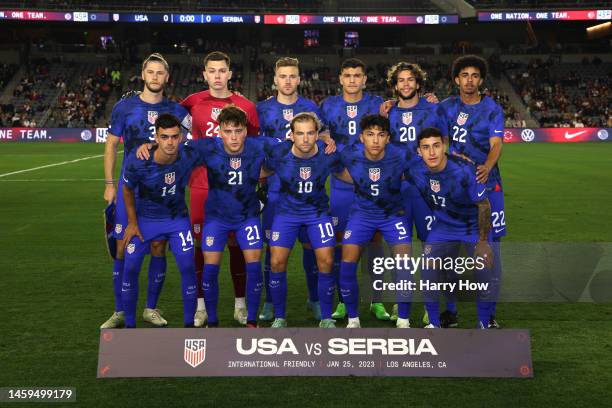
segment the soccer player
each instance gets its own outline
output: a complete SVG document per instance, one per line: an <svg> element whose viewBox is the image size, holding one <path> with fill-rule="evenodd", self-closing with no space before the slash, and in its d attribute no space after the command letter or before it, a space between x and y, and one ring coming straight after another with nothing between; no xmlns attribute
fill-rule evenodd
<svg viewBox="0 0 612 408"><path fill-rule="evenodd" d="M487 62L483 58L473 55L467 55L455 59L452 68L453 79L459 90L459 95L451 97L440 103L440 112L444 119L443 134L450 138L450 152L462 156L475 163L477 171L476 176L478 182L486 184L488 198L491 205L492 245L495 255L495 263L493 267L494 285L498 287L501 276L501 265L500 246L501 238L506 235L506 225L503 188L498 162L502 152L504 125L503 109L490 97L481 95L479 90L487 76L488 68ZM497 304L491 303L489 326L499 327L495 317Z"/></svg>
<svg viewBox="0 0 612 408"><path fill-rule="evenodd" d="M379 115L367 115L360 119L360 139L362 143L346 147L341 153L342 162L346 168L343 175L352 179L355 187L355 198L352 204L342 243L342 261L340 269L340 285L342 296L346 305L349 318L347 328L361 328L358 314L359 298L358 294L357 265L363 245L371 241L376 232L380 231L389 245L394 255L409 255L412 231L408 223L402 202L401 191L402 178L411 160L412 152L405 149L389 145L389 120ZM399 328L409 328L409 302L398 303L399 316L395 325Z"/></svg>
<svg viewBox="0 0 612 408"><path fill-rule="evenodd" d="M317 105L313 102L298 95L298 88L300 81L299 61L295 58L284 57L276 61L275 68L274 83L278 92L276 97L268 99L257 104L257 111L260 123L260 132L261 136L289 139L291 131L290 123L294 116L303 112L312 112L320 116ZM280 193L280 182L277 175L273 175L267 179L267 200L263 215L263 227L268 245L265 257L264 272L266 287L266 298L260 319L267 321L273 319L273 314L270 291L268 289L270 270L270 260L269 237L274 215L274 209ZM298 235L303 247L303 265L308 291L307 309L312 310L315 319L320 321L321 317L318 295L318 272L316 268L314 252L308 241L304 229Z"/></svg>
<svg viewBox="0 0 612 408"><path fill-rule="evenodd" d="M461 157L446 155L447 140L437 128L425 128L418 136L419 145L418 150L424 161L419 165L411 166L408 172L408 178L416 187L432 208L436 219L432 229L428 235L424 250L426 267L422 270L422 280L436 281L443 271L435 268L427 259L458 257L460 246L465 244L469 255L483 259L486 267L476 271L476 275L479 280L490 280L489 270L493 255L488 240L491 226L490 219L491 208L487 196L485 183L476 181L476 167ZM430 322L427 328L437 328L441 327L437 290L425 291L425 303ZM490 294L481 292L477 301L477 310L480 327L487 328L489 323L489 304L486 299Z"/></svg>
<svg viewBox="0 0 612 408"><path fill-rule="evenodd" d="M185 202L185 189L193 168L201 160L199 154L189 147L178 149L182 138L179 119L170 114L160 114L155 123L155 141L158 146L153 155L147 160L139 160L134 149L126 159L123 174L123 193L128 220L128 224L125 233L125 266L122 285L122 299L125 316L125 327L132 328L136 326L135 314L138 296L138 277L143 259L153 240L163 240L169 242L181 275L185 327L192 327L196 306L197 288L193 254L194 246L189 219Z"/></svg>
<svg viewBox="0 0 612 408"><path fill-rule="evenodd" d="M344 61L340 68L339 79L342 89L342 95L328 97L323 102L320 108L322 122L328 127L332 137L336 143L348 146L358 143L360 134L359 121L363 116L378 113L383 102L382 98L370 94L364 91L367 79L365 62L355 58L351 58ZM330 206L338 241L340 244L347 223L349 210L354 199L353 185L332 177L330 184ZM378 299L372 298L371 310L379 320L389 320L390 316L385 309L384 305ZM369 260L384 255L384 249L379 238L368 247ZM334 319L342 319L346 317L346 309L341 298L333 315ZM334 260L335 277L339 277L339 266L342 250L339 244L335 249Z"/></svg>
<svg viewBox="0 0 612 408"><path fill-rule="evenodd" d="M111 121L104 152L104 166L105 184L104 199L109 203L116 201L114 234L117 241L117 255L113 265L113 282L115 301L115 311L109 319L102 324L101 328L114 328L124 325L124 314L121 300L122 278L124 263L124 231L128 221L122 193L118 194L115 186L114 173L117 149L120 138L124 139L124 159L140 145L152 141L155 134L155 122L159 115L166 113L174 114L181 120L183 126L190 128L190 117L187 111L179 105L166 99L163 94L164 87L169 78L169 66L161 54L153 53L143 61L141 76L145 84L142 93L122 99L114 106L111 117ZM151 259L149 266L149 282L147 294L147 304L143 314L144 320L158 326L165 326L167 322L155 307L165 278L166 268L165 248L167 243L163 240L153 240L150 245ZM117 185L121 193L123 184L121 176ZM121 174L126 170L122 164Z"/></svg>
<svg viewBox="0 0 612 408"><path fill-rule="evenodd" d="M271 232L271 264L270 285L275 319L272 324L273 328L287 327L285 311L287 294L286 270L290 252L301 228L305 227L314 252L319 272L318 281L318 292L321 310L320 328L335 328L335 322L331 317L335 287L335 280L332 274L333 255L335 243L335 235L325 187L326 180L331 173L339 173L343 169L337 153L326 155L322 143L317 143L321 123L314 113L300 113L291 120L291 144L275 148L266 164L266 168L276 173L280 180L280 196L277 202Z"/></svg>
<svg viewBox="0 0 612 408"><path fill-rule="evenodd" d="M221 52L215 51L208 54L204 59L203 77L209 86L209 90L196 93L187 97L181 104L188 109L192 117L192 135L195 140L205 137L217 137L219 133L219 126L217 118L222 108L230 104L235 105L247 113L248 121L247 134L253 136L259 135L259 124L255 105L247 99L230 91L228 83L232 76L229 56ZM190 213L197 250L195 252L196 271L200 283L203 269L203 257L201 249L202 228L205 218L204 209L209 190L206 168L202 167L195 170L190 181ZM245 262L242 252L232 238L228 246L230 253L230 268L234 289L235 299L234 318L242 324L246 324L247 318L245 295ZM198 309L195 319L196 328L203 326L206 320L206 315L202 289L199 287L198 304Z"/></svg>

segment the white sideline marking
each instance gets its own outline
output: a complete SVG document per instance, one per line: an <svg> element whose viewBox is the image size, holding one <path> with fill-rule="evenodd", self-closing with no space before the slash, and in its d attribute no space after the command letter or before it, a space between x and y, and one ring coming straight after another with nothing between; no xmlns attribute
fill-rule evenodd
<svg viewBox="0 0 612 408"><path fill-rule="evenodd" d="M75 163L81 161L87 160L95 158L99 158L104 156L104 154L99 155L89 156L73 160L50 164L16 171L2 174L0 174L0 178L16 174L19 174L32 171L58 166ZM123 150L116 152L121 154Z"/></svg>

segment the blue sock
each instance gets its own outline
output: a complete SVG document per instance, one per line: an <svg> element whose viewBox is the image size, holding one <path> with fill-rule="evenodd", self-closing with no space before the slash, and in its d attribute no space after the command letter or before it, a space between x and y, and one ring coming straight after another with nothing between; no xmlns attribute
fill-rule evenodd
<svg viewBox="0 0 612 408"><path fill-rule="evenodd" d="M219 269L220 269L219 265L209 264L205 264L204 267L202 287L203 287L205 305L208 316L208 323L217 324L218 322L217 308L219 292L218 281Z"/></svg>
<svg viewBox="0 0 612 408"><path fill-rule="evenodd" d="M303 248L303 266L305 274L307 287L308 289L309 299L311 302L315 302L319 301L318 286L318 269L316 265L316 260L314 250L310 248Z"/></svg>
<svg viewBox="0 0 612 408"><path fill-rule="evenodd" d="M147 308L154 309L156 308L158 300L165 278L167 265L165 256L161 257L151 256L148 273L147 305Z"/></svg>
<svg viewBox="0 0 612 408"><path fill-rule="evenodd" d="M183 302L184 316L184 326L193 326L194 322L194 315L197 307L198 285L195 270L194 256L192 252L187 252L179 254L175 252L174 254L179 271L181 275L181 290Z"/></svg>
<svg viewBox="0 0 612 408"><path fill-rule="evenodd" d="M286 272L271 272L270 277L270 290L272 297L272 301L274 308L274 314L275 318L285 318L286 308L287 287Z"/></svg>
<svg viewBox="0 0 612 408"><path fill-rule="evenodd" d="M398 317L404 319L408 319L410 314L411 304L410 302L398 302Z"/></svg>
<svg viewBox="0 0 612 408"><path fill-rule="evenodd" d="M338 299L340 303L344 303L344 302L340 288L340 268L342 256L342 247L338 245L334 249L334 257L332 273L334 277L336 282L336 286L338 294Z"/></svg>
<svg viewBox="0 0 612 408"><path fill-rule="evenodd" d="M349 319L350 318L358 317L359 297L359 291L357 279L357 263L349 262L341 262L340 271L340 281L342 297L346 306Z"/></svg>
<svg viewBox="0 0 612 408"><path fill-rule="evenodd" d="M440 311L439 302L437 301L428 301L426 302L425 303L425 307L427 311L429 318L429 322L435 326L440 328L440 317L439 319Z"/></svg>
<svg viewBox="0 0 612 408"><path fill-rule="evenodd" d="M374 280L382 278L381 276L373 273L373 264L375 258L383 258L385 255L384 247L382 243L374 242L370 242L367 247L367 254L368 266L367 271L369 276L371 287ZM382 291L372 290L372 296L371 303L378 303L382 302Z"/></svg>
<svg viewBox="0 0 612 408"><path fill-rule="evenodd" d="M261 298L261 293L263 285L263 278L261 262L246 263L247 283L246 289L247 305L247 322L256 322Z"/></svg>
<svg viewBox="0 0 612 408"><path fill-rule="evenodd" d="M128 328L136 327L136 311L139 289L139 274L144 257L144 252L138 256L128 257L125 261L123 273L122 292L122 300L123 310L125 314L125 326Z"/></svg>
<svg viewBox="0 0 612 408"><path fill-rule="evenodd" d="M318 281L318 297L320 302L321 314L321 319L331 319L334 295L336 287L334 276L330 273L325 273L319 272Z"/></svg>
<svg viewBox="0 0 612 408"><path fill-rule="evenodd" d="M118 312L123 311L122 298L122 291L124 263L124 259L117 259L113 261L113 285L115 301L115 311Z"/></svg>
<svg viewBox="0 0 612 408"><path fill-rule="evenodd" d="M488 327L488 325L490 317L490 303L488 302L481 301L477 300L476 302L477 308L477 314L479 322L483 325L484 329Z"/></svg>
<svg viewBox="0 0 612 408"><path fill-rule="evenodd" d="M270 274L271 269L270 265L271 259L270 249L268 245L266 248L264 260L264 268L263 272L264 276L265 296L265 303L272 303L272 299L270 291Z"/></svg>

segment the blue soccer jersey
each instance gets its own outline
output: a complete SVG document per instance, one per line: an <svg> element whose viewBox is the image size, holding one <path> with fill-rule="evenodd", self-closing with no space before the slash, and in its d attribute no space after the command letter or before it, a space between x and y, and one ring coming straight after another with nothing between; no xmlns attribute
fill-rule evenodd
<svg viewBox="0 0 612 408"><path fill-rule="evenodd" d="M451 96L439 104L439 114L444 118L444 125L442 131L445 136L449 136L450 151L465 155L478 165L484 164L490 151L490 138L499 136L503 141L504 123L503 108L488 96L483 96L479 103L467 105L462 102L460 96ZM501 183L501 177L497 163L488 176L487 186L490 189L496 189Z"/></svg>
<svg viewBox="0 0 612 408"><path fill-rule="evenodd" d="M185 188L188 183L193 168L202 163L200 154L193 148L189 146L180 146L177 160L170 164L159 164L154 161L154 154L147 160L141 160L136 157L135 150L126 158L122 182L135 192L137 216L153 219L170 219L179 217L187 217L188 213L185 202Z"/></svg>
<svg viewBox="0 0 612 408"><path fill-rule="evenodd" d="M112 111L109 129L109 133L123 138L124 146L124 158L127 158L131 152L142 144L154 141L155 131L155 121L160 114L169 113L177 117L185 128L190 129L191 125L191 118L187 110L179 104L171 101L165 98L160 103L154 104L146 103L137 95L120 100L115 105Z"/></svg>
<svg viewBox="0 0 612 408"><path fill-rule="evenodd" d="M314 156L306 159L295 156L291 150L292 142L285 142L272 148L269 159L266 164L267 168L275 172L280 178L280 196L275 208L276 214L287 214L296 216L326 213L329 209L329 201L325 186L329 174L340 172L343 168L338 152L325 155L325 145L321 142L317 142L318 150Z"/></svg>
<svg viewBox="0 0 612 408"><path fill-rule="evenodd" d="M416 155L418 144L417 138L422 129L431 127L441 129L444 125L443 119L438 115L438 104L430 103L422 96L416 105L410 108L402 108L395 105L389 112L390 129L391 143L398 145L407 145L415 155L416 160L420 158Z"/></svg>
<svg viewBox="0 0 612 408"><path fill-rule="evenodd" d="M283 140L290 138L290 123L294 116L303 112L312 112L316 114L320 117L319 108L314 102L299 95L297 101L293 104L288 105L280 103L276 98L271 98L258 103L256 107L260 125L260 136L279 138ZM280 188L280 183L277 176L273 176L268 179L269 191L278 192Z"/></svg>
<svg viewBox="0 0 612 408"><path fill-rule="evenodd" d="M379 114L380 105L385 101L380 97L364 92L361 100L355 103L349 103L345 101L342 95L328 97L322 103L320 108L321 118L325 125L329 128L331 136L337 144L350 145L360 143L359 138L361 131L359 124L362 117L366 115Z"/></svg>
<svg viewBox="0 0 612 408"><path fill-rule="evenodd" d="M485 185L476 182L476 169L472 164L458 157L449 156L447 164L442 171L435 173L431 172L423 162L419 165L413 166L408 171L409 180L414 184L433 210L436 220L428 240L434 242L439 239L462 241L477 241L479 237L478 216L478 208L476 204L487 197Z"/></svg>
<svg viewBox="0 0 612 408"><path fill-rule="evenodd" d="M401 189L402 178L408 167L411 155L408 150L390 145L386 145L384 157L377 161L372 161L366 158L363 144L346 147L341 153L342 164L346 167L354 182L355 196L351 209L351 216L356 212L364 213L377 218L403 214L404 210L402 202Z"/></svg>

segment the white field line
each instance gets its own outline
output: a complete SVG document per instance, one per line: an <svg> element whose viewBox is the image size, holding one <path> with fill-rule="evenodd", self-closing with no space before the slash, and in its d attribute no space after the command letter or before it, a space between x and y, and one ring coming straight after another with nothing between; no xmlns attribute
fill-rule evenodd
<svg viewBox="0 0 612 408"><path fill-rule="evenodd" d="M45 165L11 172L2 174L0 174L0 178L32 171L53 167L69 164L91 159L103 157L104 153L99 155L87 156L82 158ZM121 153L124 151L120 151L117 153Z"/></svg>

